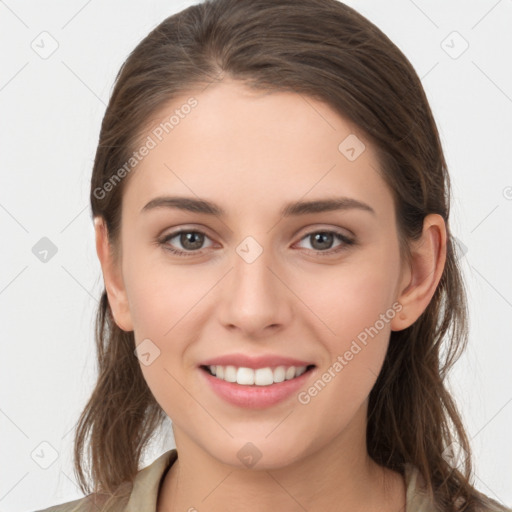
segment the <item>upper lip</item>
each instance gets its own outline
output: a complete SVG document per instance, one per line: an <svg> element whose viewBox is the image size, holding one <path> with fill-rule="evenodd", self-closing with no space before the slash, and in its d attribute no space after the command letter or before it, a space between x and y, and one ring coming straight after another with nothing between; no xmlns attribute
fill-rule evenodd
<svg viewBox="0 0 512 512"><path fill-rule="evenodd" d="M231 365L237 367L243 367L255 369L269 367L285 366L286 367L293 366L297 367L313 365L314 363L296 359L294 358L268 354L269 355L252 356L252 357L245 354L226 354L226 355L215 357L202 362L199 366L212 366L216 365L225 366Z"/></svg>

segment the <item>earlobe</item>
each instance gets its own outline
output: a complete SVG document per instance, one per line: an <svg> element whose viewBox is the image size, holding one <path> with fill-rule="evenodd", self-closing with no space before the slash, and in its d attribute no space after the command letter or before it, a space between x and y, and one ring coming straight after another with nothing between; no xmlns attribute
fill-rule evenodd
<svg viewBox="0 0 512 512"><path fill-rule="evenodd" d="M443 217L438 214L431 214L426 216L424 220L422 237L411 244L411 257L410 268L403 274L399 289L400 293L396 300L402 305L402 309L391 322L391 331L401 331L414 323L426 309L433 296L441 278L446 261L446 227Z"/></svg>
<svg viewBox="0 0 512 512"><path fill-rule="evenodd" d="M109 242L108 237L107 228L103 218L95 216L94 220L96 247L97 254L100 262L106 290L111 311L115 321L118 327L125 331L133 331L133 325L130 313L129 306L122 276L120 265L114 259L112 248Z"/></svg>

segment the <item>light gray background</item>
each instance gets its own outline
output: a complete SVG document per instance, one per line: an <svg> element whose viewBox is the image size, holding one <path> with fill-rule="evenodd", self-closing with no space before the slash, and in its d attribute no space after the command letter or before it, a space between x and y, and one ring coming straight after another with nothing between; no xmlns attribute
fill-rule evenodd
<svg viewBox="0 0 512 512"><path fill-rule="evenodd" d="M100 125L116 73L134 46L156 25L166 17L195 2L182 1L90 1L49 2L0 0L0 37L2 45L0 85L1 133L2 148L1 159L0 218L2 238L0 286L1 337L2 341L0 403L0 511L29 511L80 498L72 468L73 428L94 384L95 358L92 326L102 281L96 254L88 200L90 175ZM470 297L471 326L470 345L451 376L451 386L461 410L475 454L476 487L499 501L512 505L512 371L512 269L512 181L510 145L512 138L512 0L452 1L347 1L378 26L404 51L422 79L441 134L453 183L452 229L467 251L462 260ZM42 237L50 238L58 252L44 264L31 250ZM143 465L174 445L167 425L161 440L148 455ZM52 37L58 44L57 50L45 60L39 54L50 49Z"/></svg>

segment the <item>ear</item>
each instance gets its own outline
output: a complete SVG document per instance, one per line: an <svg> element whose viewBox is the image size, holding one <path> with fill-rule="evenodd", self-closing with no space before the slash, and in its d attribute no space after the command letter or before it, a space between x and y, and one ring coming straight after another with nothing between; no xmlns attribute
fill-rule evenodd
<svg viewBox="0 0 512 512"><path fill-rule="evenodd" d="M443 217L438 214L429 214L424 218L422 237L413 243L411 248L412 262L404 262L404 267L398 289L400 293L396 299L404 308L393 319L391 323L391 331L401 331L414 323L426 309L434 294L442 275L446 260L446 227Z"/></svg>
<svg viewBox="0 0 512 512"><path fill-rule="evenodd" d="M94 221L95 228L96 248L97 254L100 261L106 290L111 311L115 321L118 327L125 331L133 331L133 326L127 296L123 281L120 263L114 261L113 251L108 239L107 228L103 218L95 216Z"/></svg>

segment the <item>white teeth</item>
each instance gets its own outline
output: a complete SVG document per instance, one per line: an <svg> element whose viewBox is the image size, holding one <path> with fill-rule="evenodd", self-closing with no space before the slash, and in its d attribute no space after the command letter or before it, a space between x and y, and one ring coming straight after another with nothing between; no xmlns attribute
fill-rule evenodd
<svg viewBox="0 0 512 512"><path fill-rule="evenodd" d="M237 371L237 376L236 381L238 384L245 385L253 385L255 380L255 371L252 369L243 367L239 367Z"/></svg>
<svg viewBox="0 0 512 512"><path fill-rule="evenodd" d="M244 367L214 365L208 367L211 373L218 378L230 382L235 382L241 385L249 385L266 386L292 379L301 375L306 371L306 366L296 367L292 366L288 367L283 366L279 366L273 369L269 367L255 369Z"/></svg>
<svg viewBox="0 0 512 512"><path fill-rule="evenodd" d="M276 368L275 368L273 372L273 381L276 383L282 382L285 380L285 376L286 370L284 366L280 366Z"/></svg>
<svg viewBox="0 0 512 512"><path fill-rule="evenodd" d="M226 366L224 372L224 380L228 381L229 382L236 382L237 380L237 371L236 367L232 366Z"/></svg>
<svg viewBox="0 0 512 512"><path fill-rule="evenodd" d="M273 372L271 368L264 368L260 369L256 369L254 373L254 384L264 386L273 384Z"/></svg>
<svg viewBox="0 0 512 512"><path fill-rule="evenodd" d="M285 378L287 380L288 380L294 377L296 372L296 371L295 367L290 367L286 369Z"/></svg>

